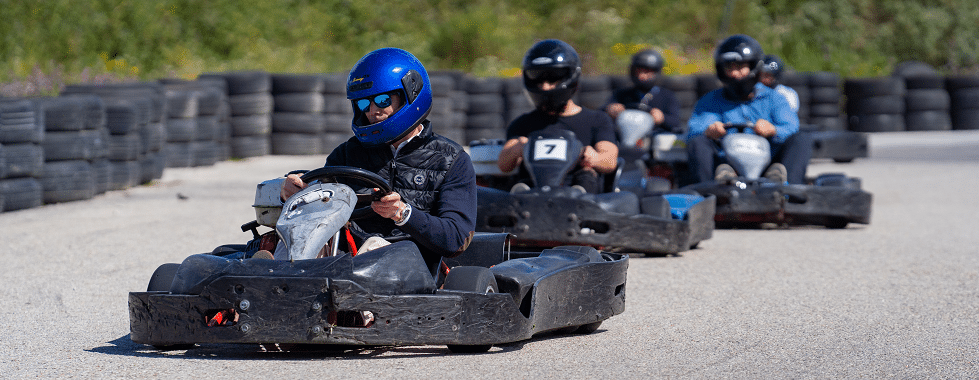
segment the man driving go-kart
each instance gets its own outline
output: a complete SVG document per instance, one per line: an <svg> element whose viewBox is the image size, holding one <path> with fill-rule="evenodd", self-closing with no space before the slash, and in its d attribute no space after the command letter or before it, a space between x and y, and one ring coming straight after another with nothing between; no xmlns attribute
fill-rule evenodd
<svg viewBox="0 0 979 380"><path fill-rule="evenodd" d="M523 80L526 91L536 108L514 120L507 129L506 141L498 159L499 170L506 173L513 170L522 162L524 147L529 141L527 137L532 132L549 129L571 130L585 147L577 168L571 173L573 185L581 186L589 193L601 193L604 187L601 174L613 172L617 168L618 150L612 122L605 113L581 107L571 99L577 89L582 70L579 57L573 47L563 41L551 39L538 42L529 49L523 60Z"/></svg>
<svg viewBox="0 0 979 380"><path fill-rule="evenodd" d="M752 128L746 128L744 132L762 136L770 141L772 163L765 171L764 177L776 183L801 184L805 182L806 168L812 154L812 142L807 134L799 132L799 119L783 95L758 82L763 63L763 52L759 43L751 37L744 35L733 35L721 42L715 52L715 70L724 87L708 93L698 101L689 122L689 133L687 139L688 162L691 175L696 182L733 180L738 175L732 167L726 163L720 139L732 131L725 127L731 124L751 124Z"/></svg>

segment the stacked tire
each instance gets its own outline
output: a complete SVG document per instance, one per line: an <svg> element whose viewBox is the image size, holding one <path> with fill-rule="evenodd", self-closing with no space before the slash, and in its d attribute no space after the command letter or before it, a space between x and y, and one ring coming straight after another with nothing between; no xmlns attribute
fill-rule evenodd
<svg viewBox="0 0 979 380"><path fill-rule="evenodd" d="M108 131L107 144L109 165L111 174L107 190L121 190L161 178L165 165L165 157L162 150L165 134L166 101L161 84L154 82L135 82L133 83L101 84L90 85L84 84L66 86L61 96L76 94L94 94L99 96L105 105L105 124Z"/></svg>
<svg viewBox="0 0 979 380"><path fill-rule="evenodd" d="M846 110L848 117L848 126L850 130L858 132L896 132L906 130L905 123L905 105L906 85L901 77L889 77L865 78L855 78L847 79L844 83L844 94L846 98Z"/></svg>
<svg viewBox="0 0 979 380"><path fill-rule="evenodd" d="M603 75L598 76L584 76L580 78L579 84L579 88L575 95L575 102L582 107L597 110L601 110L610 98L612 93L612 86L610 77Z"/></svg>
<svg viewBox="0 0 979 380"><path fill-rule="evenodd" d="M0 99L0 211L12 211L36 207L42 204L43 196L43 189L37 178L44 172L44 153L40 144L43 140L44 132L43 114L37 112L36 102L25 99L9 99Z"/></svg>
<svg viewBox="0 0 979 380"><path fill-rule="evenodd" d="M92 162L96 161L103 162L107 157L107 143L104 126L104 110L101 99L94 95L89 94L37 99L38 109L43 114L45 133L42 143L44 154L44 163L42 172L38 177L43 193L43 203L57 203L91 199L97 192L96 177Z"/></svg>
<svg viewBox="0 0 979 380"><path fill-rule="evenodd" d="M467 145L465 126L466 115L460 108L468 108L468 94L458 89L458 78L462 78L461 73L444 72L442 73L431 73L429 79L432 87L433 95L432 109L428 117L432 124L434 132L450 139L462 145ZM467 103L463 107L458 104L463 102Z"/></svg>
<svg viewBox="0 0 979 380"><path fill-rule="evenodd" d="M906 87L905 102L906 106L905 125L907 131L944 131L953 129L950 114L950 97L945 88L945 79L935 74L933 75L922 75L903 77Z"/></svg>
<svg viewBox="0 0 979 380"><path fill-rule="evenodd" d="M503 83L504 98L505 114L504 113L505 124L507 125L515 119L528 112L534 110L534 106L530 100L526 95L522 76L502 79ZM496 138L504 138L504 136L493 137Z"/></svg>
<svg viewBox="0 0 979 380"><path fill-rule="evenodd" d="M842 131L847 129L841 114L842 94L840 88L840 79L837 74L829 72L811 72L807 76L809 98L808 107L808 119L804 122L809 130L822 131Z"/></svg>
<svg viewBox="0 0 979 380"><path fill-rule="evenodd" d="M697 98L699 99L708 93L714 90L721 88L722 84L714 73L699 73L694 76L697 82Z"/></svg>
<svg viewBox="0 0 979 380"><path fill-rule="evenodd" d="M166 123L166 136L164 145L165 167L176 167L209 166L231 157L229 141L231 134L229 119L230 114L224 81L212 79L202 79L191 81L172 79L160 80L163 86L168 108Z"/></svg>
<svg viewBox="0 0 979 380"><path fill-rule="evenodd" d="M794 90L798 96L799 102L797 113L801 124L808 124L810 119L810 111L811 93L809 83L809 77L802 73L791 71L786 72L782 75L781 84Z"/></svg>
<svg viewBox="0 0 979 380"><path fill-rule="evenodd" d="M950 111L952 130L975 130L979 129L979 76L972 75L970 76L955 76L947 77L945 81L946 87L950 97Z"/></svg>
<svg viewBox="0 0 979 380"><path fill-rule="evenodd" d="M505 137L508 122L504 116L507 111L504 95L504 80L498 77L480 77L468 76L463 79L463 87L468 95L469 101L468 112L466 116L466 123L465 138L467 142L484 139L501 139Z"/></svg>
<svg viewBox="0 0 979 380"><path fill-rule="evenodd" d="M329 154L338 146L353 136L351 128L353 116L353 109L351 103L346 97L346 89L347 73L327 74L324 78L325 122L324 131L321 136L321 153Z"/></svg>
<svg viewBox="0 0 979 380"><path fill-rule="evenodd" d="M692 114L694 108L698 99L697 84L697 78L692 76L664 76L662 80L662 86L672 91L675 95L679 103L680 109L680 124L685 132L687 130L686 126Z"/></svg>
<svg viewBox="0 0 979 380"><path fill-rule="evenodd" d="M231 156L235 158L247 158L268 155L271 151L270 135L271 131L271 118L273 110L273 97L271 93L271 74L260 71L241 71L239 72L211 73L202 74L198 79L223 79L226 83L227 94L230 108L231 139L230 137Z"/></svg>
<svg viewBox="0 0 979 380"><path fill-rule="evenodd" d="M325 82L322 75L286 74L273 74L271 78L274 110L271 121L271 153L275 155L316 155L322 153L323 140L322 136L326 127L326 118L325 114L326 106L324 94Z"/></svg>

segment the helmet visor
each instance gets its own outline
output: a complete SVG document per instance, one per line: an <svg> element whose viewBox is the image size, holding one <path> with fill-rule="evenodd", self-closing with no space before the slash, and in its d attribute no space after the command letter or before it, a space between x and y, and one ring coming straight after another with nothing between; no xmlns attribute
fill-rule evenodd
<svg viewBox="0 0 979 380"><path fill-rule="evenodd" d="M551 83L564 81L572 75L571 68L541 68L539 69L529 69L525 70L524 75L531 81L536 83L547 82Z"/></svg>

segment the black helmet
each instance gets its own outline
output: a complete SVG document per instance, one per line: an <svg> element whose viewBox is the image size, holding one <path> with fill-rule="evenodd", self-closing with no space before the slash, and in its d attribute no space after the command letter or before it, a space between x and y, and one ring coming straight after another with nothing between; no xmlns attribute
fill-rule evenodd
<svg viewBox="0 0 979 380"><path fill-rule="evenodd" d="M755 85L758 81L758 74L762 66L762 58L764 54L760 44L750 36L738 34L728 37L718 45L714 57L716 74L724 86L725 92L734 99L745 99L753 90ZM748 76L738 80L727 76L724 69L725 65L732 62L746 62L751 71Z"/></svg>
<svg viewBox="0 0 979 380"><path fill-rule="evenodd" d="M561 112L577 90L579 79L581 75L581 63L578 55L572 46L562 41L553 39L537 42L528 50L523 61L523 77L525 89L530 99L538 109L547 112ZM538 86L543 82L556 82L556 87L550 90L543 90Z"/></svg>
<svg viewBox="0 0 979 380"><path fill-rule="evenodd" d="M664 66L664 62L662 56L654 50L648 50L648 49L636 53L632 57L629 71L631 79L634 85L648 92L655 84L655 79L652 80L642 81L638 78L635 72L635 68L644 68L649 69L657 73L660 73Z"/></svg>
<svg viewBox="0 0 979 380"><path fill-rule="evenodd" d="M776 84L780 82L785 66L784 62L775 55L765 55L763 58L763 64L760 70L761 72L770 73L774 78Z"/></svg>

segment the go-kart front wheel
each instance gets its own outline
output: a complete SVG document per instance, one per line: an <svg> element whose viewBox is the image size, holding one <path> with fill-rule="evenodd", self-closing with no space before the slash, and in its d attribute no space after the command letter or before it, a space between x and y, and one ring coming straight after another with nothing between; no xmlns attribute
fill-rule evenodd
<svg viewBox="0 0 979 380"><path fill-rule="evenodd" d="M442 289L482 293L494 293L498 292L498 285L492 272L487 268L475 266L460 266L451 269L447 275ZM454 353L480 353L487 352L493 345L447 345L448 349Z"/></svg>

